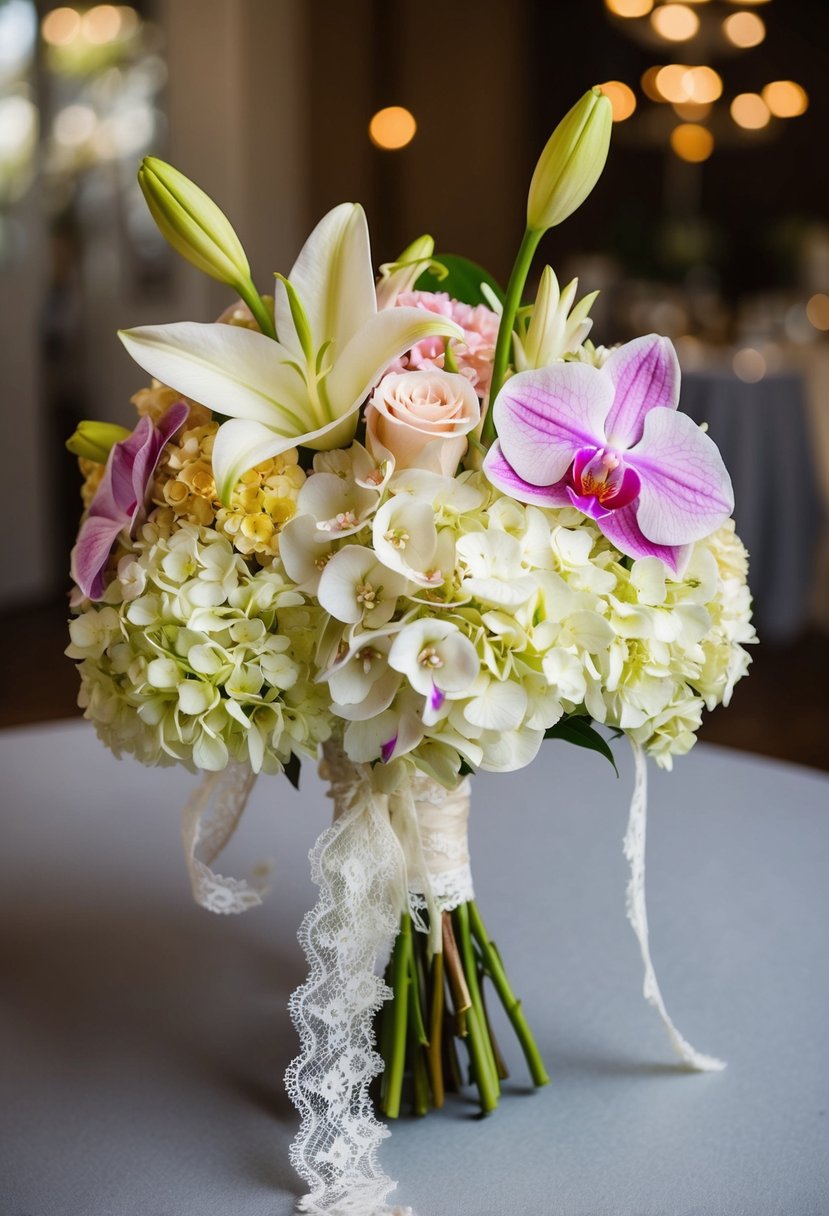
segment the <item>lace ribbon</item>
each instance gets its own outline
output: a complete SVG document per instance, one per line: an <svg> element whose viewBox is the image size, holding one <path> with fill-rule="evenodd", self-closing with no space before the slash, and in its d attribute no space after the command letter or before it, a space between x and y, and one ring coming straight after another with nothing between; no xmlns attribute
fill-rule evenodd
<svg viewBox="0 0 829 1216"><path fill-rule="evenodd" d="M382 1059L374 1049L374 1016L392 992L377 973L391 950L402 913L408 905L404 848L391 824L389 798L374 791L368 767L352 765L335 746L326 745L321 772L330 779L335 812L334 824L321 835L310 854L312 878L319 887L317 904L304 918L298 936L308 961L309 977L292 996L289 1009L300 1039L300 1054L286 1072L286 1088L301 1117L301 1126L291 1147L291 1162L310 1189L300 1204L301 1211L329 1216L383 1216L411 1210L388 1207L385 1200L397 1184L383 1173L377 1161L377 1149L389 1130L376 1119L369 1093L370 1082L383 1069Z"/></svg>
<svg viewBox="0 0 829 1216"><path fill-rule="evenodd" d="M725 1068L725 1062L699 1052L693 1048L677 1029L667 1011L657 980L650 953L645 887L645 870L647 807L647 771L646 758L640 745L631 739L635 770L634 789L630 806L628 824L623 844L624 854L630 866L630 877L626 894L627 916L639 942L644 968L643 996L656 1010L666 1030L673 1049L689 1069L700 1071L715 1071Z"/></svg>
<svg viewBox="0 0 829 1216"><path fill-rule="evenodd" d="M251 881L220 876L210 868L234 835L256 779L248 765L230 764L223 771L206 774L182 810L181 834L194 900L209 911L221 914L236 914L261 904L267 888L264 880L269 869L266 865L258 866Z"/></svg>

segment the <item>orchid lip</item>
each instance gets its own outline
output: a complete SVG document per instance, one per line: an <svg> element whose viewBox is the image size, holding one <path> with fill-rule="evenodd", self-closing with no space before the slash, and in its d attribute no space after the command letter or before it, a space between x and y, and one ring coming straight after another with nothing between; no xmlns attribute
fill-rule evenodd
<svg viewBox="0 0 829 1216"><path fill-rule="evenodd" d="M393 737L381 745L380 753L382 762L387 763L389 762L394 752L398 738L397 733Z"/></svg>

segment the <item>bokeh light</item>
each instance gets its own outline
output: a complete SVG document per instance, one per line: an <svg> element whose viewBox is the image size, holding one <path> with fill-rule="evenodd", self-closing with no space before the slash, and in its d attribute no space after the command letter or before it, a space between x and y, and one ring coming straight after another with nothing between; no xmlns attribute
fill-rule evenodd
<svg viewBox="0 0 829 1216"><path fill-rule="evenodd" d="M47 43L54 46L65 46L72 42L81 33L82 21L81 16L74 8L60 7L50 11L44 16L41 26L42 36Z"/></svg>
<svg viewBox="0 0 829 1216"><path fill-rule="evenodd" d="M608 97L611 103L613 122L619 122L624 121L634 113L636 106L636 97L632 89L622 81L612 80L603 83L599 86L604 94Z"/></svg>
<svg viewBox="0 0 829 1216"><path fill-rule="evenodd" d="M809 102L807 93L800 85L793 81L787 80L770 82L763 90L762 96L772 115L779 118L792 118L803 114L808 107Z"/></svg>
<svg viewBox="0 0 829 1216"><path fill-rule="evenodd" d="M758 45L764 40L766 32L765 24L760 16L751 12L737 12L726 18L723 22L723 30L730 43L742 49L752 48Z"/></svg>
<svg viewBox="0 0 829 1216"><path fill-rule="evenodd" d="M757 130L766 127L770 119L770 113L767 104L759 94L753 93L744 93L736 96L731 102L730 111L732 118L737 125L748 130Z"/></svg>
<svg viewBox="0 0 829 1216"><path fill-rule="evenodd" d="M62 109L55 117L54 126L54 135L56 142L68 148L79 147L91 138L97 123L97 117L94 110L89 106L81 104L71 104Z"/></svg>
<svg viewBox="0 0 829 1216"><path fill-rule="evenodd" d="M605 5L610 12L617 16L625 18L639 18L647 15L653 8L654 0L605 0Z"/></svg>
<svg viewBox="0 0 829 1216"><path fill-rule="evenodd" d="M640 86L647 97L651 100L657 102L663 102L665 99L658 88L657 79L659 72L663 70L663 65L653 65L644 72L640 79Z"/></svg>
<svg viewBox="0 0 829 1216"><path fill-rule="evenodd" d="M116 40L121 32L122 18L120 11L116 6L109 4L101 4L90 9L83 15L81 30L84 38L92 45L105 45Z"/></svg>
<svg viewBox="0 0 829 1216"><path fill-rule="evenodd" d="M713 103L721 96L723 87L722 80L718 73L709 66L702 65L695 67L688 68L682 78L682 84L686 92L687 100L700 104Z"/></svg>
<svg viewBox="0 0 829 1216"><path fill-rule="evenodd" d="M675 103L690 100L685 84L685 77L689 70L687 65L677 64L669 64L658 71L655 78L655 86L663 99Z"/></svg>
<svg viewBox="0 0 829 1216"><path fill-rule="evenodd" d="M699 17L693 10L685 4L669 3L653 11L651 15L651 23L655 31L663 38L670 41L686 41L694 37L699 29Z"/></svg>
<svg viewBox="0 0 829 1216"><path fill-rule="evenodd" d="M400 106L389 106L375 113L369 124L369 134L372 141L376 146L385 150L398 150L409 144L414 137L417 127L415 119L410 111Z"/></svg>
<svg viewBox="0 0 829 1216"><path fill-rule="evenodd" d="M766 360L761 351L750 347L745 347L735 352L732 362L732 366L735 374L740 380L749 383L756 383L764 378L767 368Z"/></svg>
<svg viewBox="0 0 829 1216"><path fill-rule="evenodd" d="M690 163L702 163L710 157L714 148L714 138L710 131L705 127L695 123L682 123L674 128L671 134L670 141L672 149L679 158Z"/></svg>
<svg viewBox="0 0 829 1216"><path fill-rule="evenodd" d="M806 306L806 315L812 326L821 331L829 331L829 295L822 293L817 293L810 298Z"/></svg>

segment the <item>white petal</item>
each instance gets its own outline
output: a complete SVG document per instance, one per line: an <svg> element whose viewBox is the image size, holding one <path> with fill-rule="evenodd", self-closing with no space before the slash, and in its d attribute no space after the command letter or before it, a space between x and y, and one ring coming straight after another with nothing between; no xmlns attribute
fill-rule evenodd
<svg viewBox="0 0 829 1216"><path fill-rule="evenodd" d="M296 372L285 363L293 357L286 348L261 334L238 326L184 322L167 325L143 327L120 332L119 337L131 356L143 369L166 385L228 417L255 420L285 434L296 434L313 429L319 422L311 413L306 389Z"/></svg>
<svg viewBox="0 0 829 1216"><path fill-rule="evenodd" d="M464 717L474 725L487 729L501 731L514 729L521 724L527 707L527 697L523 687L514 680L499 681L486 676L484 685L464 708Z"/></svg>
<svg viewBox="0 0 829 1216"><path fill-rule="evenodd" d="M345 623L357 623L363 619L364 607L358 600L358 588L365 583L368 572L377 564L373 550L357 545L348 545L333 556L323 571L318 590L318 598L321 605L330 615Z"/></svg>

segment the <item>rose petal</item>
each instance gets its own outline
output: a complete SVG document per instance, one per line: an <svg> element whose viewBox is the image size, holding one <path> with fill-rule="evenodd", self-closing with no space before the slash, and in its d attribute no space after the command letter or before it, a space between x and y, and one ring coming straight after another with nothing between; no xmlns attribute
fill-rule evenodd
<svg viewBox="0 0 829 1216"><path fill-rule="evenodd" d="M621 451L630 448L641 440L646 414L656 406L675 410L679 399L680 369L674 348L669 339L651 333L627 343L611 353L602 370L610 376L615 389L615 398L606 423L606 432L609 446Z"/></svg>

